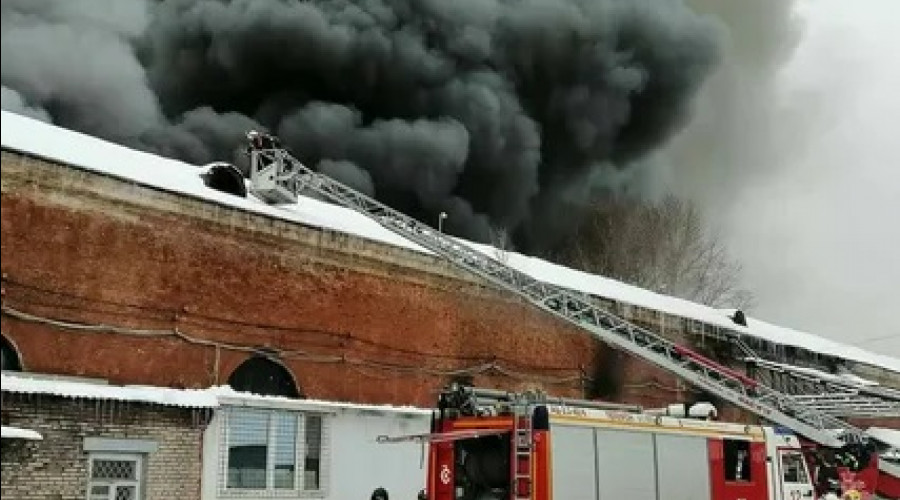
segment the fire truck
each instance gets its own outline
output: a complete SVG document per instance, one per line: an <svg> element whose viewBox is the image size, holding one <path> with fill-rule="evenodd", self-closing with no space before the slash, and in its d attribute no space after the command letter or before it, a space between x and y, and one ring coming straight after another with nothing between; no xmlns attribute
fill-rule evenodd
<svg viewBox="0 0 900 500"><path fill-rule="evenodd" d="M550 397L534 392L512 393L454 385L441 393L429 435L382 437L382 441L422 440L429 443L426 497L430 500L588 500L611 499L650 500L790 500L814 499L815 490L799 438L787 429L719 422L706 418L669 416L671 412L644 411L634 406Z"/></svg>
<svg viewBox="0 0 900 500"><path fill-rule="evenodd" d="M707 358L651 330L618 317L589 294L538 279L324 175L310 169L273 141L271 145L250 145L250 194L269 204L296 203L301 191L313 192L341 206L360 213L377 224L566 323L582 329L609 346L657 366L701 390L772 423L773 427L748 427L635 414L602 408L582 408L585 414L571 415L551 404L515 401L504 414L484 415L477 409L448 405L460 395L447 394L431 435L429 490L432 500L463 498L548 499L554 495L563 500L623 498L634 500L666 498L733 500L778 499L791 500L814 497L808 468L800 453L799 435L821 448L857 456L855 468L868 468L867 433L842 418L860 409L879 411L885 416L900 415L900 390L848 387L820 377L813 379L778 370L776 375L783 387L773 387ZM737 334L729 336L730 343L748 359L760 359ZM605 489L621 487L620 496ZM894 476L887 464L881 471Z"/></svg>

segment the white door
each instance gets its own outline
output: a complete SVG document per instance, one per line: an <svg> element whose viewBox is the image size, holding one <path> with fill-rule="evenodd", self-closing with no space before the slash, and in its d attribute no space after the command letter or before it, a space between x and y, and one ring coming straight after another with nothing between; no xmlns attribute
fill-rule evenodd
<svg viewBox="0 0 900 500"><path fill-rule="evenodd" d="M779 500L814 500L814 490L804 457L800 451L795 449L781 449L779 452L779 465L780 475L775 477L781 479L781 496Z"/></svg>

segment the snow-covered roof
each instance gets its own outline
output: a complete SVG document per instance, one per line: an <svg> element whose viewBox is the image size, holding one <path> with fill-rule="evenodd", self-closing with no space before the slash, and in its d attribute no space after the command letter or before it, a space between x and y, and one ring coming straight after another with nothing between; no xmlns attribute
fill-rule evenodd
<svg viewBox="0 0 900 500"><path fill-rule="evenodd" d="M218 386L209 389L210 393L215 394L221 405L236 406L257 406L274 407L331 413L335 412L348 411L365 413L403 415L412 416L426 416L431 415L431 410L419 407L366 404L330 401L311 399L297 399L280 396L268 396L236 391L229 386Z"/></svg>
<svg viewBox="0 0 900 500"><path fill-rule="evenodd" d="M50 395L78 399L110 400L128 402L136 402L188 408L212 408L218 406L216 395L206 390L179 389L145 386L117 386L62 379L40 378L3 373L0 376L0 386L3 392L12 393Z"/></svg>
<svg viewBox="0 0 900 500"><path fill-rule="evenodd" d="M0 438L5 439L39 440L44 439L39 433L33 430L10 426L0 426Z"/></svg>
<svg viewBox="0 0 900 500"><path fill-rule="evenodd" d="M121 386L28 373L3 372L0 376L0 386L3 392L25 394L37 394L79 399L134 402L189 408L215 408L221 406L254 406L271 408L278 407L289 409L334 413L344 411L415 416L430 415L430 410L416 407L366 404L307 399L296 399L279 396L268 396L236 391L229 386L215 386L203 389L181 389L141 385Z"/></svg>
<svg viewBox="0 0 900 500"><path fill-rule="evenodd" d="M799 347L815 352L881 367L900 373L900 359L887 355L875 353L866 350L859 347L841 343L809 333L771 324L748 316L747 321L749 328L741 331L753 336L773 343Z"/></svg>
<svg viewBox="0 0 900 500"><path fill-rule="evenodd" d="M233 207L239 209L302 224L336 231L428 254L433 253L380 226L373 220L357 212L301 195L296 205L270 206L252 197L244 198L227 194L207 187L199 176L202 171L197 166L124 147L3 110L1 131L3 148L21 152L160 189ZM731 312L660 294L614 280L576 270L513 252L506 252L507 264L540 280L609 299L703 322L773 342L803 348L811 351L885 368L900 373L900 359L842 344L811 334L769 324L749 317L747 327L739 326L729 319ZM489 255L496 255L492 247L459 240Z"/></svg>

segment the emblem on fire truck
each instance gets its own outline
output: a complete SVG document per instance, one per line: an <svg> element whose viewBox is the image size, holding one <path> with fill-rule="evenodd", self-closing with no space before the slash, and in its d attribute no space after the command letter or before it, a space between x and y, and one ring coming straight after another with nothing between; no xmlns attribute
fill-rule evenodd
<svg viewBox="0 0 900 500"><path fill-rule="evenodd" d="M451 479L451 473L450 469L448 465L444 464L441 469L440 474L440 478L441 482L445 485L449 484Z"/></svg>

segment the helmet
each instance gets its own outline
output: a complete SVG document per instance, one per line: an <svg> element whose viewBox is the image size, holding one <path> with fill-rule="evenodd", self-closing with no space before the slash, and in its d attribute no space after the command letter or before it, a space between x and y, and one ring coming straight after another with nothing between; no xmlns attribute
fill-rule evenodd
<svg viewBox="0 0 900 500"><path fill-rule="evenodd" d="M379 487L373 492L371 496L371 500L388 500L388 495L387 491L383 488Z"/></svg>
<svg viewBox="0 0 900 500"><path fill-rule="evenodd" d="M259 136L259 132L255 130L249 130L246 135L247 139L251 140L256 138Z"/></svg>

